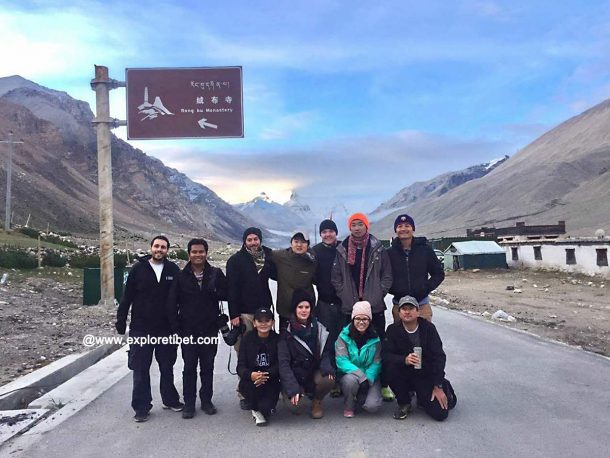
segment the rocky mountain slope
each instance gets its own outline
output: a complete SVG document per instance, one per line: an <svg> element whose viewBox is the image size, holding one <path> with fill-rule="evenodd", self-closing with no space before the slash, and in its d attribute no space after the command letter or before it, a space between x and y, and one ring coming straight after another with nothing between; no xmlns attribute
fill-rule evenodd
<svg viewBox="0 0 610 458"><path fill-rule="evenodd" d="M510 156L505 156L501 158L482 164L469 167L463 170L446 173L427 181L414 183L402 189L390 199L379 206L371 213L370 218L373 221L378 221L386 215L398 211L403 211L408 212L410 208L416 201L428 198L440 196L461 185L469 181L485 176L507 160Z"/></svg>
<svg viewBox="0 0 610 458"><path fill-rule="evenodd" d="M77 232L96 233L98 217L96 136L91 123L93 115L87 103L76 100L65 93L48 89L17 76L0 78L0 138L6 139L9 131L14 131L14 139L22 139L25 143L15 148L13 175L13 222L23 224L31 213L30 225L45 228L48 222L52 228ZM175 233L184 232L203 235L220 240L240 240L243 229L254 223L216 195L212 190L191 180L185 175L113 136L112 149L115 227L147 232L164 231ZM0 190L6 186L6 166L3 160L0 175ZM0 210L4 215L4 198Z"/></svg>
<svg viewBox="0 0 610 458"><path fill-rule="evenodd" d="M415 219L418 233L430 236L464 235L467 228L493 225L497 227L514 225L515 221L524 221L528 224L553 224L560 220L565 220L568 234L592 236L597 228L610 229L610 134L610 99L553 128L483 177L469 181L441 195L433 195L416 201L407 208ZM390 213L379 220L371 229L384 236L388 236L393 233L392 223L400 210Z"/></svg>

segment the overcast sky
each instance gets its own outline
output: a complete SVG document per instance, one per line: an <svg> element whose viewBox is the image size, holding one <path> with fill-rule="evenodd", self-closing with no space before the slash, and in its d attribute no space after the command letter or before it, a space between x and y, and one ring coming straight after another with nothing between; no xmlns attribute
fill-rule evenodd
<svg viewBox="0 0 610 458"><path fill-rule="evenodd" d="M212 189L231 203L248 200L263 191L279 202L286 201L294 188L311 204L334 199L352 210L370 211L407 184L514 153L549 128L610 96L610 1L541 0L532 2L460 0L423 2L396 0L378 2L317 0L213 2L209 1L127 2L4 0L0 5L0 77L16 74L87 101L94 107L94 93L88 88L95 64L108 66L112 78L123 79L125 67L243 66L244 86L245 139L142 141L131 143ZM125 93L121 88L111 94L112 116L125 119ZM125 139L124 127L114 132Z"/></svg>

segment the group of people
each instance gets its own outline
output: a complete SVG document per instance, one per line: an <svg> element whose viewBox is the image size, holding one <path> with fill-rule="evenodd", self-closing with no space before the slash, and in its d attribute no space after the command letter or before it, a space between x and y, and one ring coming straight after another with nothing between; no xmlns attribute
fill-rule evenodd
<svg viewBox="0 0 610 458"><path fill-rule="evenodd" d="M281 395L285 404L294 414L309 408L312 419L324 416L322 401L327 395L344 398L343 416L350 419L360 411L376 411L383 401L398 401L393 417L402 420L410 414L413 394L418 405L435 420L445 420L456 401L455 392L445 377L445 355L440 337L434 325L428 296L444 279L443 267L424 237L414 237L415 222L408 214L398 215L394 225L396 236L388 250L370 233L367 216L357 212L348 218L349 235L342 241L338 240L338 228L333 220L323 220L319 227L322 242L312 248L306 231L295 231L288 249L272 250L262 245L262 230L252 227L244 230L242 248L228 260L225 273L207 263L208 245L204 239L192 239L188 245L189 263L181 270L166 258L170 242L162 235L151 241L151 255L141 258L130 271L124 294L118 308L116 327L120 334L125 334L128 312L131 307L130 336L167 336L177 334L183 338L209 338L205 343L193 340L181 343L183 361L183 404L179 398L173 379L173 366L177 357L177 345L145 344L130 345L129 366L133 373L132 407L137 421L147 421L152 404L149 372L153 354L159 363L161 396L164 408L181 411L184 419L195 416L197 369L200 365L201 386L199 393L201 408L208 416L217 412L213 402L213 369L218 345L211 338L218 336L219 301L228 300L231 325L242 332L235 349L238 354L237 372L239 376L237 391L241 409L249 410L257 426L266 425ZM384 297L393 294L392 323L386 328ZM274 308L269 279L277 280L277 300ZM275 312L280 317L276 333Z"/></svg>

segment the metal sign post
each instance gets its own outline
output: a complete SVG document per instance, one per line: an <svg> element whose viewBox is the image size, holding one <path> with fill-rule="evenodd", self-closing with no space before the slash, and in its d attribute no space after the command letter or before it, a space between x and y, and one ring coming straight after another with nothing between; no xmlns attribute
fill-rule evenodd
<svg viewBox="0 0 610 458"><path fill-rule="evenodd" d="M91 82L91 87L96 93L96 117L92 122L96 125L97 137L98 161L99 218L100 224L100 253L101 305L115 305L114 290L113 215L112 186L111 141L110 128L127 124L116 119L110 118L109 103L109 91L118 87L124 87L125 83L108 78L108 67L95 65L95 77Z"/></svg>
<svg viewBox="0 0 610 458"><path fill-rule="evenodd" d="M0 141L0 143L7 143L9 146L9 150L8 154L6 171L7 175L6 205L5 208L5 231L7 232L11 230L11 202L12 198L11 194L12 190L12 160L14 144L22 144L22 141L13 141L13 132L9 131L9 140Z"/></svg>

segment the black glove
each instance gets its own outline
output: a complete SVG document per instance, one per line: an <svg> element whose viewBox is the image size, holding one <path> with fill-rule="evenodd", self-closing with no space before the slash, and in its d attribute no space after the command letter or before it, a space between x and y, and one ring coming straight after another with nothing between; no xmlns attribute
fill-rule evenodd
<svg viewBox="0 0 610 458"><path fill-rule="evenodd" d="M115 326L116 329L119 335L124 335L126 331L126 322L124 321L116 321Z"/></svg>
<svg viewBox="0 0 610 458"><path fill-rule="evenodd" d="M370 385L368 380L366 380L361 383L360 383L358 391L356 395L356 406L361 408L364 404L366 400L369 391Z"/></svg>

